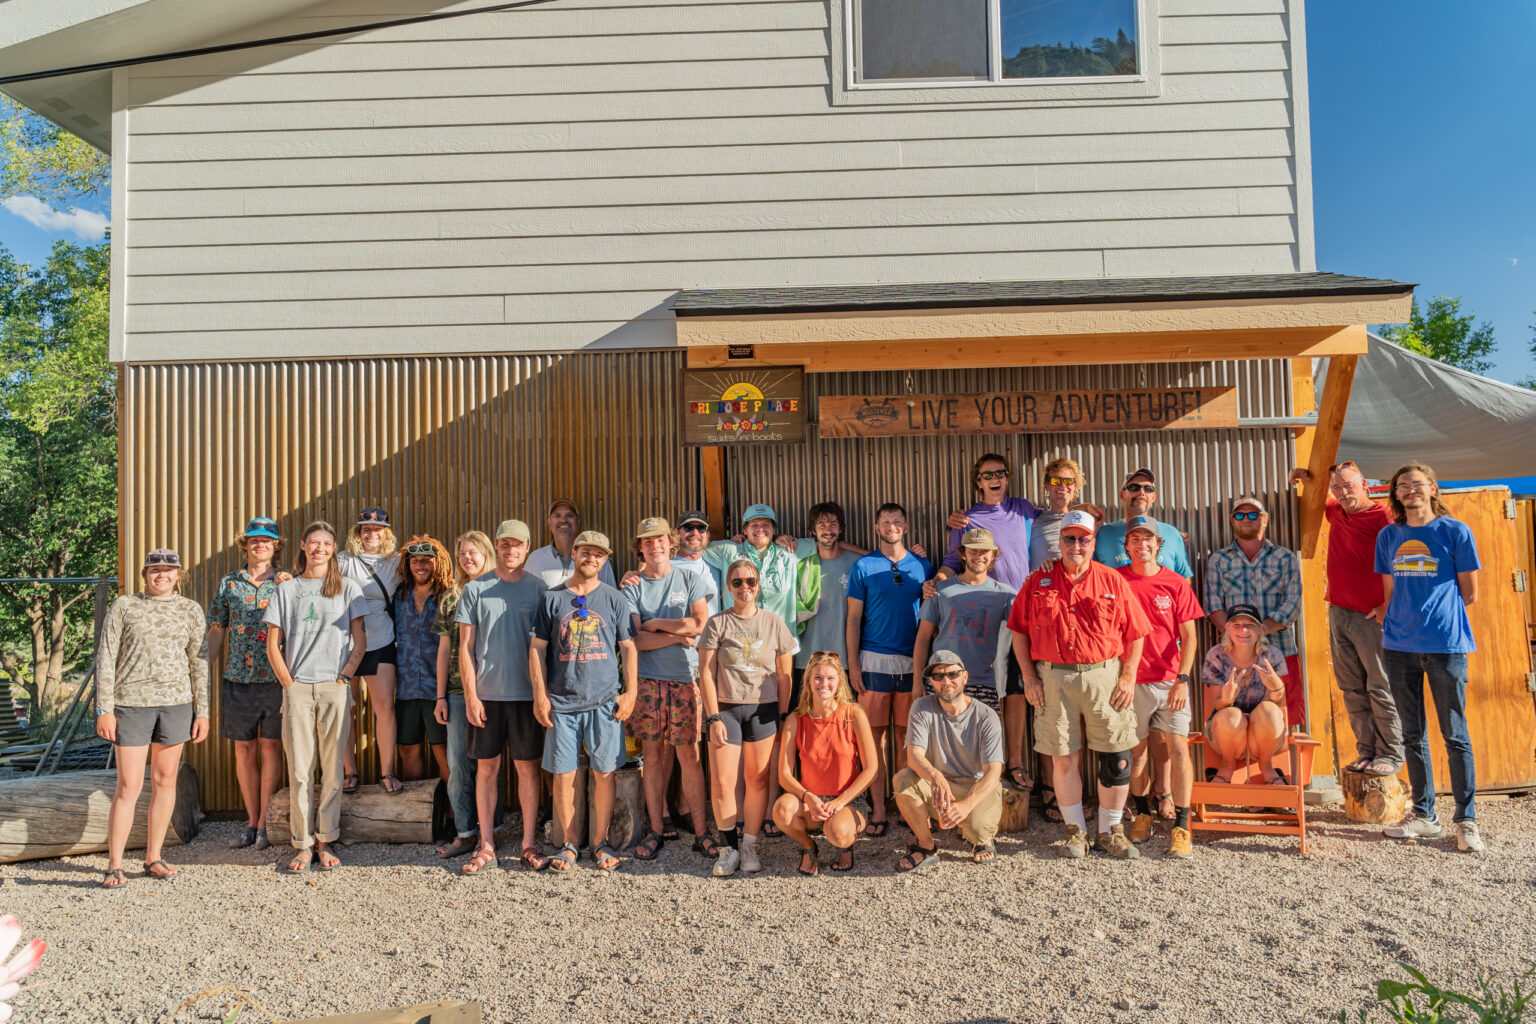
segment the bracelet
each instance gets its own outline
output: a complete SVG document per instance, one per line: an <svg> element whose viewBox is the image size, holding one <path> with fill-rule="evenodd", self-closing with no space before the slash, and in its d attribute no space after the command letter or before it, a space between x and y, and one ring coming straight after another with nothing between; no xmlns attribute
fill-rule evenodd
<svg viewBox="0 0 1536 1024"><path fill-rule="evenodd" d="M704 725L707 727L715 723L723 720L723 716L718 712L708 716L705 720Z"/></svg>

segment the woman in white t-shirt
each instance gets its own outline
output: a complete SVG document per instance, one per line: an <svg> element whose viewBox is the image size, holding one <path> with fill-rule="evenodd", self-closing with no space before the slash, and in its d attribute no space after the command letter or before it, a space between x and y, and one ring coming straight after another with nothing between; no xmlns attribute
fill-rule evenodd
<svg viewBox="0 0 1536 1024"><path fill-rule="evenodd" d="M396 653L392 609L394 595L400 584L400 565L396 553L397 541L385 509L372 506L363 509L347 536L345 549L336 556L341 573L361 588L365 603L366 652L351 687L354 704L360 697L360 685L366 685L374 722L374 736L378 749L381 787L388 794L399 794L404 788L396 773L397 724L395 714L396 674ZM355 751L351 745L347 748L343 792L355 792L359 782Z"/></svg>

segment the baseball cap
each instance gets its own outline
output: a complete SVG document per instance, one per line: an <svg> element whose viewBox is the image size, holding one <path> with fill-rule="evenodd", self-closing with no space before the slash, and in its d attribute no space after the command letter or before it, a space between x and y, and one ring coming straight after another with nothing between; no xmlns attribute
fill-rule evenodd
<svg viewBox="0 0 1536 1024"><path fill-rule="evenodd" d="M1230 621L1242 617L1246 617L1257 623L1263 620L1256 606L1245 603L1239 603L1229 606L1226 610L1227 620Z"/></svg>
<svg viewBox="0 0 1536 1024"><path fill-rule="evenodd" d="M1126 536L1137 530L1146 530L1155 536L1159 534L1159 524L1153 517L1145 515L1139 515L1128 520L1126 524Z"/></svg>
<svg viewBox="0 0 1536 1024"><path fill-rule="evenodd" d="M1077 510L1073 510L1064 514L1061 521L1060 532L1064 533L1071 529L1079 529L1090 535L1096 532L1097 523L1094 517L1088 512Z"/></svg>
<svg viewBox="0 0 1536 1024"><path fill-rule="evenodd" d="M641 520L636 529L635 538L640 539L668 535L671 531L671 526L665 518L652 516Z"/></svg>
<svg viewBox="0 0 1536 1024"><path fill-rule="evenodd" d="M144 560L143 568L160 567L170 567L181 568L182 564L176 551L168 548L156 548L147 553Z"/></svg>
<svg viewBox="0 0 1536 1024"><path fill-rule="evenodd" d="M581 514L577 505L571 500L567 498L557 498L551 502L546 513L546 518L554 513L557 508L562 505L569 507L579 520Z"/></svg>
<svg viewBox="0 0 1536 1024"><path fill-rule="evenodd" d="M275 520L268 517L258 516L249 520L245 530L244 536L248 538L257 537L279 539L278 526Z"/></svg>
<svg viewBox="0 0 1536 1024"><path fill-rule="evenodd" d="M1235 512L1244 505L1250 505L1254 507L1263 515L1268 515L1267 509L1263 502L1256 497L1250 495L1238 498L1231 504L1231 511Z"/></svg>
<svg viewBox="0 0 1536 1024"><path fill-rule="evenodd" d="M994 550L998 550L993 534L989 530L982 528L973 528L968 530L963 534L960 547L967 548Z"/></svg>
<svg viewBox="0 0 1536 1024"><path fill-rule="evenodd" d="M952 651L940 649L932 652L923 673L925 678L932 674L932 670L940 666L953 665L964 666L964 662L958 654Z"/></svg>
<svg viewBox="0 0 1536 1024"><path fill-rule="evenodd" d="M388 512L381 507L372 506L362 509L357 518L355 525L376 525L389 526L390 522Z"/></svg>
<svg viewBox="0 0 1536 1024"><path fill-rule="evenodd" d="M573 542L573 549L583 546L594 546L600 548L610 555L612 554L612 548L607 536L599 531L587 530L577 535Z"/></svg>
<svg viewBox="0 0 1536 1024"><path fill-rule="evenodd" d="M510 519L500 522L495 535L496 540L507 538L520 540L527 544L531 544L531 533L529 528L523 521L516 519Z"/></svg>
<svg viewBox="0 0 1536 1024"><path fill-rule="evenodd" d="M684 511L677 521L679 527L692 523L698 523L707 526L709 525L709 518L703 511L695 510Z"/></svg>
<svg viewBox="0 0 1536 1024"><path fill-rule="evenodd" d="M777 518L772 506L758 502L747 507L742 516L742 525L756 518L765 518L777 525Z"/></svg>
<svg viewBox="0 0 1536 1024"><path fill-rule="evenodd" d="M1156 479L1154 473L1148 468L1143 467L1135 470L1128 475L1123 482L1122 487L1131 482L1138 477L1145 477L1148 483L1156 483Z"/></svg>

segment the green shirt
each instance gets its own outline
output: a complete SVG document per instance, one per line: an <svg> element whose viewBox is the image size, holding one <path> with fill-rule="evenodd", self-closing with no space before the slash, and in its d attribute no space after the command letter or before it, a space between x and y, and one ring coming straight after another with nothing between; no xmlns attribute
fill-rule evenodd
<svg viewBox="0 0 1536 1024"><path fill-rule="evenodd" d="M749 543L722 540L711 543L704 551L703 559L720 572L722 583L720 604L722 611L735 605L727 571L731 563L742 558L750 560L757 569L759 580L758 606L773 612L786 624L797 623L796 589L798 560L795 554L772 542L760 555Z"/></svg>

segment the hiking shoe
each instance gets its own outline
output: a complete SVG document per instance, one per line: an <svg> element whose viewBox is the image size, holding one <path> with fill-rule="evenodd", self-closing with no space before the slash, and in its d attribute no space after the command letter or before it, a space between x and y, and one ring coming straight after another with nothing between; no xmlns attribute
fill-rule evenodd
<svg viewBox="0 0 1536 1024"><path fill-rule="evenodd" d="M230 841L229 848L234 849L240 849L250 847L256 842L258 831L254 826L245 826L234 841Z"/></svg>
<svg viewBox="0 0 1536 1024"><path fill-rule="evenodd" d="M1468 820L1456 824L1458 849L1462 852L1477 853L1482 853L1486 851L1486 845L1480 834L1479 828L1476 822Z"/></svg>
<svg viewBox="0 0 1536 1024"><path fill-rule="evenodd" d="M1383 836L1394 839L1429 839L1441 837L1444 831L1443 826L1436 818L1422 818L1414 814L1411 814L1398 825L1383 830Z"/></svg>
<svg viewBox="0 0 1536 1024"><path fill-rule="evenodd" d="M1109 833L1099 833L1094 845L1095 849L1114 858L1125 860L1139 858L1139 852L1126 836L1124 824L1113 825Z"/></svg>
<svg viewBox="0 0 1536 1024"><path fill-rule="evenodd" d="M734 874L740 865L741 859L738 849L726 846L721 848L717 856L716 862L712 869L712 876L717 877L728 877Z"/></svg>
<svg viewBox="0 0 1536 1024"><path fill-rule="evenodd" d="M1154 832L1155 819L1150 813L1139 813L1134 818L1129 831L1129 838L1134 843L1142 843L1151 838Z"/></svg>
<svg viewBox="0 0 1536 1024"><path fill-rule="evenodd" d="M756 843L751 844L743 844L740 849L740 865L742 870L748 873L757 873L763 871L763 865L756 851Z"/></svg>
<svg viewBox="0 0 1536 1024"><path fill-rule="evenodd" d="M256 831L256 836L253 844L253 848L258 851L264 850L268 848L272 845L269 839L267 831L264 827Z"/></svg>
<svg viewBox="0 0 1536 1024"><path fill-rule="evenodd" d="M1193 855L1192 850L1192 839L1190 831L1185 828L1175 826L1171 831L1169 840L1168 855L1174 857L1182 859L1191 859Z"/></svg>
<svg viewBox="0 0 1536 1024"><path fill-rule="evenodd" d="M1081 859L1087 856L1089 846L1086 834L1075 825L1070 824L1066 825L1066 837L1060 848L1060 855L1070 859Z"/></svg>

